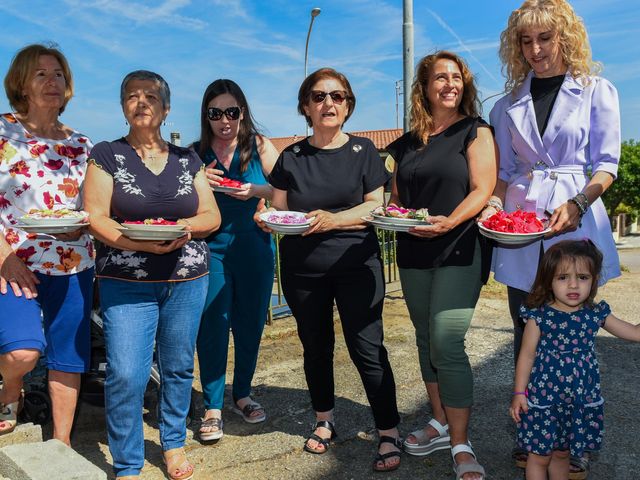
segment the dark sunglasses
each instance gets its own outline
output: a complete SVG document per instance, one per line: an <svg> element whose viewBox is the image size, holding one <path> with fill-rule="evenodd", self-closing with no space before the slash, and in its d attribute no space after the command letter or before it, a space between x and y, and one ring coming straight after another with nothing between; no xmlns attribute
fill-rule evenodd
<svg viewBox="0 0 640 480"><path fill-rule="evenodd" d="M312 91L310 96L311 100L315 103L320 103L324 102L327 96L330 96L332 100L335 104L342 104L348 97L346 91L339 90L331 91L332 92L316 91Z"/></svg>
<svg viewBox="0 0 640 480"><path fill-rule="evenodd" d="M236 106L237 107L229 107L224 110L218 108L212 107L207 109L207 116L210 120L215 121L220 120L224 114L228 120L237 120L240 116L241 108Z"/></svg>

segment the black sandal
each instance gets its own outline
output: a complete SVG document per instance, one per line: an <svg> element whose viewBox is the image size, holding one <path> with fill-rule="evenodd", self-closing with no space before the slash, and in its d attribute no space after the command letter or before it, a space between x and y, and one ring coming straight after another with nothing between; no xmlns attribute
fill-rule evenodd
<svg viewBox="0 0 640 480"><path fill-rule="evenodd" d="M388 436L381 436L378 444L378 448L384 443L390 443L400 450L398 451L393 451L383 454L378 453L374 459L373 464L373 470L379 472L386 472L395 470L400 467L400 462L390 467L386 466L385 460L391 458L396 457L400 458L403 450L403 443L401 439ZM378 467L378 462L382 462L383 467Z"/></svg>
<svg viewBox="0 0 640 480"><path fill-rule="evenodd" d="M326 453L329 447L331 441L335 439L338 436L333 423L329 421L317 421L313 427L312 433L305 441L303 449L308 452L314 454L322 454ZM315 434L315 430L321 427L330 430L331 434L330 438L323 438ZM308 446L308 440L314 440L324 447L322 450L314 449Z"/></svg>

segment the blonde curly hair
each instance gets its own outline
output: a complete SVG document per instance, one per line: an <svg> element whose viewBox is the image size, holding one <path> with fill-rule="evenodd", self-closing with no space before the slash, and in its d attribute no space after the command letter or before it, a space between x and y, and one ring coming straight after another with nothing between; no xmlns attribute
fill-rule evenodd
<svg viewBox="0 0 640 480"><path fill-rule="evenodd" d="M432 69L437 61L441 59L450 60L457 64L462 75L463 85L462 99L458 108L459 112L466 116L475 117L479 115L481 108L473 75L462 57L452 52L441 50L422 58L417 66L415 79L412 86L411 95L411 133L426 145L430 134L434 129L433 118L426 91Z"/></svg>
<svg viewBox="0 0 640 480"><path fill-rule="evenodd" d="M569 3L565 0L526 0L519 8L513 11L509 18L507 28L501 33L499 55L503 65L502 70L506 77L505 91L512 92L518 88L524 81L531 69L524 56L521 49L521 36L524 29L531 28L542 28L552 30L558 33L563 62L573 77L588 84L590 76L598 74L601 70L601 65L593 61L589 41L583 20L577 15Z"/></svg>

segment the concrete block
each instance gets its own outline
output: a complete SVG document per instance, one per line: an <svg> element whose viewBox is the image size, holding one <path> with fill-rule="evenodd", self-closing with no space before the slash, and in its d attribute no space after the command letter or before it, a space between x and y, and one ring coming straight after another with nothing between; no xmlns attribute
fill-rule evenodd
<svg viewBox="0 0 640 480"><path fill-rule="evenodd" d="M42 429L40 425L36 425L32 423L28 423L24 424L18 424L15 430L11 433L0 436L0 448L10 445L17 444L33 443L42 442Z"/></svg>
<svg viewBox="0 0 640 480"><path fill-rule="evenodd" d="M42 443L10 445L0 449L0 474L13 480L106 480L108 475L100 469L58 440L50 440Z"/></svg>

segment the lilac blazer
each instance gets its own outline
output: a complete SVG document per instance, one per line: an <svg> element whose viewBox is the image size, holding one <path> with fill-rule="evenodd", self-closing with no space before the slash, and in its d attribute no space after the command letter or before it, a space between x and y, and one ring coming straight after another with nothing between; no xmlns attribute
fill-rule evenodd
<svg viewBox="0 0 640 480"><path fill-rule="evenodd" d="M490 114L490 123L494 128L500 154L499 178L508 184L504 207L507 212L519 209L536 212L542 218L545 210L551 212L583 189L594 172L603 171L616 176L620 154L620 117L617 91L609 81L599 77L593 77L587 86L567 74L556 98L543 138L539 135L530 88L532 73L513 94L507 94L496 103ZM521 247L499 247L494 250L493 269L497 281L528 292L533 284L538 264L541 242L544 249L561 240L590 238L604 254L604 261L600 284L620 275L619 260L612 234L611 225L602 201L598 199L587 211L578 230Z"/></svg>

